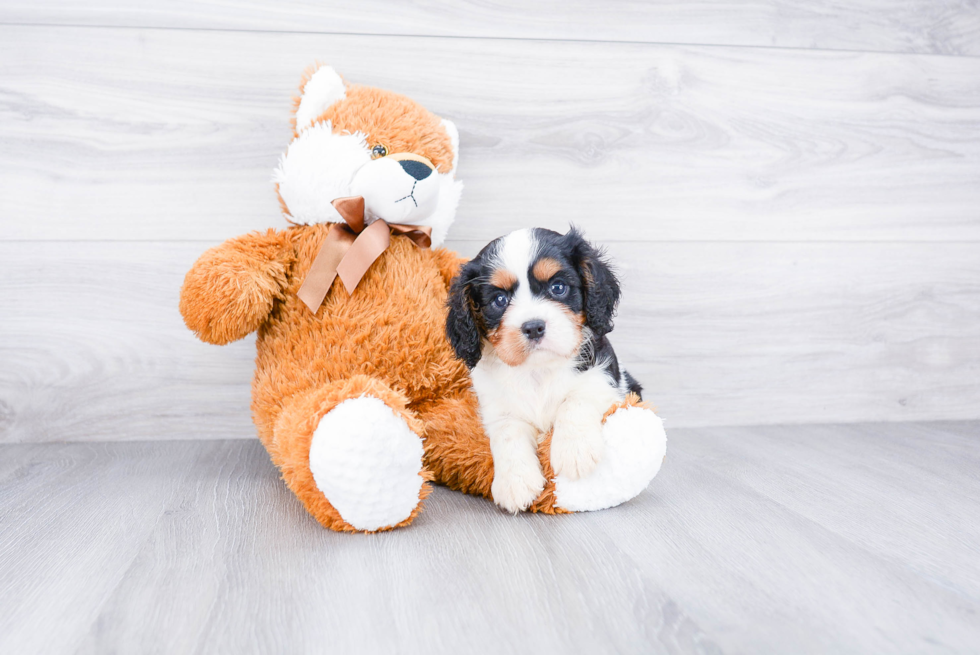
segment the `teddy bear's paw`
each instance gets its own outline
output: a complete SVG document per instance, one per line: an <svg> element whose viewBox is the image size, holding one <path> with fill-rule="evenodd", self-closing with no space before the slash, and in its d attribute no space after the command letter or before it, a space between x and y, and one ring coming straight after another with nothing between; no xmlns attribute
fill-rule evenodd
<svg viewBox="0 0 980 655"><path fill-rule="evenodd" d="M659 471L666 454L666 438L661 419L651 410L637 406L622 407L606 419L602 432L605 448L602 458L589 475L574 480L562 475L555 477L555 506L571 511L592 511L616 506L633 498L646 488Z"/></svg>
<svg viewBox="0 0 980 655"><path fill-rule="evenodd" d="M419 503L423 483L422 470L423 447L421 438L380 399L365 395L342 402L322 417L313 435L309 455L310 468L316 485L345 521L358 530L372 531L395 526L409 518Z"/></svg>

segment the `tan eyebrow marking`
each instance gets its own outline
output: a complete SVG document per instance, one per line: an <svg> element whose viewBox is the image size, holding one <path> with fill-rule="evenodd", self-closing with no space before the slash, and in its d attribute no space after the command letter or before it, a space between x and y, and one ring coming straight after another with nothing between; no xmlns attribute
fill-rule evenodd
<svg viewBox="0 0 980 655"><path fill-rule="evenodd" d="M515 275L506 269L496 269L489 280L490 284L498 288L509 291L516 285L517 279Z"/></svg>
<svg viewBox="0 0 980 655"><path fill-rule="evenodd" d="M562 265L555 259L549 257L545 257L538 260L534 265L532 272L535 278L542 282L546 282L563 269Z"/></svg>

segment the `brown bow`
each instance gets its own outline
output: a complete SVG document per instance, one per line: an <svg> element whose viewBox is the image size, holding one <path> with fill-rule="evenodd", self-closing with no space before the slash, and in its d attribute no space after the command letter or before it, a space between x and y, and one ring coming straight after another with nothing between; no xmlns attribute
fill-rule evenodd
<svg viewBox="0 0 980 655"><path fill-rule="evenodd" d="M332 203L347 224L333 224L296 295L315 313L321 305L335 278L339 275L348 293L352 294L365 273L372 264L389 246L391 233L407 236L417 247L429 247L431 243L431 227L387 223L380 218L365 227L363 196L337 198Z"/></svg>

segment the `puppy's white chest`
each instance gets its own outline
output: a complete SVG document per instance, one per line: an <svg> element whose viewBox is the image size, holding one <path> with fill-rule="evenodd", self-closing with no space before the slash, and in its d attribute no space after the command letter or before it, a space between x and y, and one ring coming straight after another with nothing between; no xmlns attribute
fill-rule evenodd
<svg viewBox="0 0 980 655"><path fill-rule="evenodd" d="M472 372L474 388L477 392L485 419L491 416L505 416L522 420L533 425L542 432L548 432L554 424L559 406L568 395L578 374L571 364L565 362L555 366L532 366L510 367L496 362L488 366L478 365Z"/></svg>

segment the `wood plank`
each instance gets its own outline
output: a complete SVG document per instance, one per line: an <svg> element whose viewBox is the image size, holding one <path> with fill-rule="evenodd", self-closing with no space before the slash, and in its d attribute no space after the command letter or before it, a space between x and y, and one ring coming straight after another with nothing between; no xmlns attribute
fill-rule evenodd
<svg viewBox="0 0 980 655"><path fill-rule="evenodd" d="M793 426L760 430L742 451L735 443L753 429L676 430L671 436L665 473L650 491L622 508L627 517L595 513L595 531L621 547L653 584L668 590L672 599L711 637L713 624L739 637L737 646L722 641L721 649L742 652L859 652L956 651L978 640L954 615L973 625L972 608L980 591L972 582L978 573L975 544L965 549L959 532L963 517L976 514L976 496L950 498L950 491L958 486L972 494L977 481L960 467L945 474L952 485L939 485L915 466L918 461L937 467L956 452L938 439L925 440L914 449L890 449L892 438L906 439L908 425L869 424L865 428ZM924 622L917 607L926 598L910 592L919 578L933 581L938 587L923 592L943 611ZM901 552L886 554L868 546L892 538L902 543ZM851 444L867 435L874 440L878 458L866 461L867 448ZM934 576L920 565L928 559L952 574ZM977 442L978 426L972 422L959 437ZM904 516L879 536L876 532L892 515ZM672 509L670 517L654 513L651 507ZM842 525L854 526L850 533L840 531ZM938 523L938 534L925 534ZM967 563L957 572L955 562ZM645 541L632 535L651 535ZM888 497L884 507L877 500Z"/></svg>
<svg viewBox="0 0 980 655"><path fill-rule="evenodd" d="M612 340L620 357L643 384L664 417L680 421L682 425L703 425L972 419L980 417L980 274L980 249L976 244L828 243L800 244L753 243L749 244L616 244L608 249L625 276L624 298Z"/></svg>
<svg viewBox="0 0 980 655"><path fill-rule="evenodd" d="M877 555L900 563L918 574L937 581L960 596L980 602L980 567L959 568L958 561L980 561L980 528L971 519L977 500L971 489L980 482L980 427L977 423L913 424L871 424L786 427L722 428L708 430L703 438L686 441L687 450L696 461L780 504ZM854 485L858 477L866 484Z"/></svg>
<svg viewBox="0 0 980 655"><path fill-rule="evenodd" d="M824 652L969 651L980 639L980 570L975 527L966 519L977 514L980 485L975 463L980 423L674 430L665 467L650 488L633 501L614 510L559 517L505 515L485 501L437 488L418 520L408 529L371 536L333 534L316 526L282 484L257 441L2 445L0 451L0 646L2 652L311 652L328 645L337 652L497 652L530 653L641 652ZM956 464L963 452L973 452L971 463Z"/></svg>
<svg viewBox="0 0 980 655"><path fill-rule="evenodd" d="M624 279L624 299L612 338L622 362L640 380L670 426L980 418L980 286L980 261L975 244L903 244L615 243L609 250ZM208 243L33 242L0 244L0 307L17 307L0 324L0 442L26 441L242 438L253 436L248 407L254 345L253 338L222 348L200 344L184 326L176 309L182 276ZM454 242L461 252L471 256L483 243Z"/></svg>
<svg viewBox="0 0 980 655"><path fill-rule="evenodd" d="M980 14L973 3L914 0L898 4L881 0L860 0L843 5L799 0L769 0L765 2L735 3L713 0L637 2L606 0L600 7L583 0L526 2L508 1L485 2L440 0L421 3L362 0L356 3L285 0L273 4L242 0L231 2L190 2L185 0L132 3L119 0L82 5L64 0L7 1L0 9L0 23L147 27L429 36L622 41L950 54L980 55Z"/></svg>
<svg viewBox="0 0 980 655"><path fill-rule="evenodd" d="M255 459L253 444L246 442L203 442L195 443L127 444L124 449L106 444L58 445L4 451L0 464L0 593L4 616L0 620L0 651L25 653L66 652L88 631L141 552L153 547L158 523L181 520L181 504L193 499L186 491L219 472L223 461L233 461L244 449Z"/></svg>
<svg viewBox="0 0 980 655"><path fill-rule="evenodd" d="M824 240L979 241L980 232L980 59L970 58L630 44L233 32L0 26L0 239L221 239L252 229L283 225L268 178L288 139L288 108L300 71L316 57L332 63L352 80L404 91L459 124L462 146L460 174L467 186L452 237L484 241L517 227L538 225L562 229L573 221L601 240Z"/></svg>

